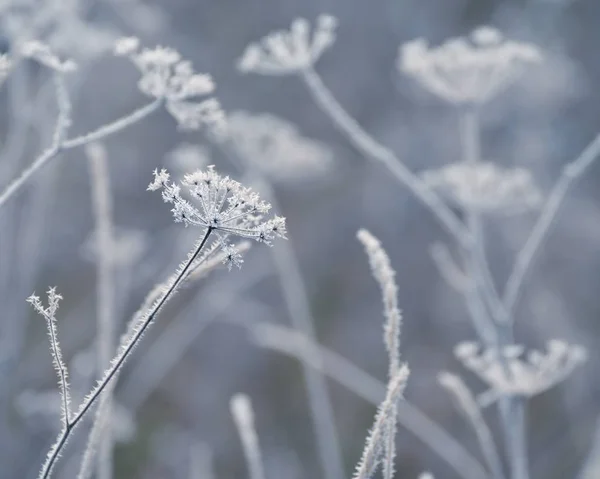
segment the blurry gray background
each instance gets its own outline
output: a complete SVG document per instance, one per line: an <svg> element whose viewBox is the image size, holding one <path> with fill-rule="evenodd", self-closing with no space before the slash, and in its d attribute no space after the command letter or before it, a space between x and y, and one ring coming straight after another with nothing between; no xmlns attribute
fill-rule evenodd
<svg viewBox="0 0 600 479"><path fill-rule="evenodd" d="M402 355L412 371L406 396L477 455L472 434L435 379L441 369L461 373L474 388L481 387L452 357L452 348L459 340L476 339L461 298L440 278L428 252L433 241L450 241L429 213L383 169L359 156L314 104L298 78L239 75L234 65L247 44L301 16L311 21L322 12L339 18L338 40L317 64L317 69L344 107L371 133L396 152L414 172L457 160L460 154L456 113L396 73L397 46L421 35L435 44L486 23L498 27L509 37L530 41L543 47L547 60L486 108L483 117L483 156L505 165L519 165L531 169L544 192L550 191L564 163L574 158L600 130L600 28L600 4L592 0L467 1L463 0L168 0L145 3L71 0L64 8L79 8L84 27L66 32L61 51L81 62L71 89L76 93L72 134L82 133L131 111L147 101L136 89L137 73L128 62L85 46L88 28L103 28L102 38L89 37L92 46L118 35L138 35L146 47L159 44L174 47L200 71L212 73L224 109L272 113L297 124L304 135L328 143L334 154L334 168L305 182L276 185L279 213L287 217L290 242L299 259L320 342L384 381L387 367L381 328L383 321L380 295L355 232L364 226L381 239L397 272L400 304L403 310ZM255 346L246 329L234 323L255 320L290 324L268 248L253 246L241 271L223 271L179 294L153 327L125 369L116 392L117 399L131 414L137 430L116 448L116 478L187 478L188 446L202 442L213 451L217 478L247 477L242 453L229 411L229 397L240 391L251 395L269 477L300 478L321 476L299 362ZM21 392L55 388L43 321L25 305L25 297L55 284L64 296L58 324L67 361L93 346L95 331L95 267L83 247L93 230L87 162L82 151L72 151L55 160L0 213L1 322L6 358L0 382L1 478L33 477L59 425L58 416L26 419L17 406ZM555 337L588 347L589 362L561 385L530 402L530 453L533 478L558 479L573 478L589 447L600 405L598 335L600 256L600 166L596 165L572 190L530 276L517 311L517 339L534 348ZM144 240L137 258L130 248L116 278L120 325L136 310L149 288L170 273L194 243L194 232L175 224L158 195L145 192L154 168L166 165L166 154L182 141L207 144L201 134L182 134L164 111L107 140L116 226L124 231L137 231ZM348 474L358 459L376 408L334 382L329 383ZM535 213L486 223L487 247L496 281L502 286L515 254L533 224ZM2 143L48 77L31 63L7 80L0 93ZM454 473L421 442L401 427L398 436L398 477L413 478L426 468L442 479L454 479ZM40 97L33 118L50 119L28 129L18 162L0 170L0 188L26 166L47 143L55 108L52 96ZM156 387L144 392L142 373L182 347L175 341L161 353L151 353L169 325L187 323L183 336L194 340ZM57 477L70 477L88 426L81 428L61 462ZM240 177L226 158L213 151L212 161L222 170ZM14 28L0 12L7 49ZM195 338L194 331L215 317ZM490 422L496 431L495 412L489 413Z"/></svg>

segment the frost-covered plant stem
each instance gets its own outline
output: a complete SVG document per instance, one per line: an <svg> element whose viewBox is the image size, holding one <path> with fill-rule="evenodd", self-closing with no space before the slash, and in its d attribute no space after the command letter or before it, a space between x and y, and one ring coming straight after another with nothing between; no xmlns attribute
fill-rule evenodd
<svg viewBox="0 0 600 479"><path fill-rule="evenodd" d="M89 165L93 212L96 225L96 235L97 293L96 299L97 345L97 369L100 373L108 366L116 348L116 339L114 319L113 269L112 254L113 246L112 207L107 156L104 147L99 144L89 144L86 152ZM97 471L96 475L97 479L112 479L112 452L113 446L111 424L110 420L112 409L112 387L108 387L103 394L101 405L97 411L92 431L97 431L97 434L90 434L90 440L87 448L92 456L94 449L98 447Z"/></svg>
<svg viewBox="0 0 600 479"><path fill-rule="evenodd" d="M182 266L166 291L152 306L150 310L140 318L139 324L121 346L118 353L111 362L110 368L106 370L103 376L92 390L86 397L76 413L63 429L48 454L45 462L39 475L39 479L46 479L50 477L53 468L68 439L77 425L81 421L97 399L106 388L130 355L147 329L161 309L172 296L185 278L192 265L204 247L213 229L208 227L201 241Z"/></svg>
<svg viewBox="0 0 600 479"><path fill-rule="evenodd" d="M517 258L506 285L503 300L505 307L509 313L513 311L521 293L524 280L531 265L552 224L569 188L573 182L580 178L600 155L600 133L583 151L574 161L568 164L563 168L561 176L552 190L532 231L525 244L518 254Z"/></svg>
<svg viewBox="0 0 600 479"><path fill-rule="evenodd" d="M59 116L56 126L54 137L51 146L47 149L27 168L0 193L0 210L9 199L35 174L41 170L49 161L59 155L62 151L72 149L103 138L120 131L136 123L158 109L163 104L163 99L159 98L130 114L89 133L65 141L66 131L70 122L70 106L64 85L56 91L59 107Z"/></svg>
<svg viewBox="0 0 600 479"><path fill-rule="evenodd" d="M422 203L428 207L444 227L464 248L468 248L472 239L467 229L445 203L419 178L410 171L391 150L381 145L372 138L340 105L315 71L309 67L302 71L301 76L313 98L322 111L328 115L338 129L345 134L353 145L366 157L382 163L393 175L398 181L408 188Z"/></svg>
<svg viewBox="0 0 600 479"><path fill-rule="evenodd" d="M254 411L249 397L243 394L237 394L230 400L230 409L240 437L249 472L250 479L265 479L264 467L263 466L262 455L254 422Z"/></svg>
<svg viewBox="0 0 600 479"><path fill-rule="evenodd" d="M498 316L505 313L495 291L487 263L481 219L479 212L472 208L467 211L467 224L473 239L473 243L467 252L467 269L472 278L473 284L470 294L475 296L472 300L484 305L479 314L488 315L489 310L496 321L487 320L487 324L495 328L494 336L497 343L487 346L504 346L513 343L512 323L508 318ZM514 397L501 398L498 403L498 407L505 434L506 447L511 474L511 479L528 479L529 475L528 471L524 406L520 398ZM463 108L460 114L460 127L464 161L468 163L476 163L480 161L481 152L478 113L474 108ZM473 317L474 322L480 321Z"/></svg>

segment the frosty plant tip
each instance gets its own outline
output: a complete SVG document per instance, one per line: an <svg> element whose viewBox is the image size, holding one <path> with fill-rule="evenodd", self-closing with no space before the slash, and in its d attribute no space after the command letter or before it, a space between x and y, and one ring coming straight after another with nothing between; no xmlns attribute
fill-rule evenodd
<svg viewBox="0 0 600 479"><path fill-rule="evenodd" d="M276 31L269 34L258 43L249 44L237 65L239 70L245 73L252 72L267 75L282 75L294 73L309 68L317 61L327 48L331 46L335 40L335 31L338 21L330 15L320 15L317 19L311 36L310 25L306 19L300 18L294 20L289 30Z"/></svg>
<svg viewBox="0 0 600 479"><path fill-rule="evenodd" d="M142 74L137 86L145 95L158 99L164 99L167 111L175 118L181 128L187 130L195 130L205 126L217 132L223 128L225 116L216 98L200 98L205 97L214 91L215 86L210 75L206 74L195 73L190 61L182 60L180 54L174 49L160 46L150 49L146 48L139 50L139 40L134 37L125 37L116 42L114 50L115 55L129 58Z"/></svg>
<svg viewBox="0 0 600 479"><path fill-rule="evenodd" d="M266 219L265 215L269 212L271 205L261 200L258 194L236 181L218 174L211 165L204 171L199 170L193 173L185 175L181 183L184 188L195 201L196 206L181 196L181 187L170 181L170 176L166 169L154 170L154 180L147 188L152 191L162 189L162 196L164 201L173 205L172 212L176 222L181 222L188 226L197 226L206 229L206 236L213 232L217 234L222 249L225 254L225 261L230 268L234 265L240 267L242 262L240 253L227 240L230 235L251 239L271 245L272 240L276 237L285 238L286 231L285 218L278 216Z"/></svg>
<svg viewBox="0 0 600 479"><path fill-rule="evenodd" d="M426 41L420 38L401 46L399 50L398 67L400 72L410 75L429 91L452 103L459 104L480 104L489 100L512 83L522 73L525 66L541 62L542 56L540 51L532 44L504 39L499 31L491 27L483 26L473 31L469 37L451 38L438 47L430 48Z"/></svg>

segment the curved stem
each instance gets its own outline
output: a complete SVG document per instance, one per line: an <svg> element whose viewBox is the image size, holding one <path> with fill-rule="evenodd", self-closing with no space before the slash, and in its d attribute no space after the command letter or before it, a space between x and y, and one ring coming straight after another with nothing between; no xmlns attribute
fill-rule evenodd
<svg viewBox="0 0 600 479"><path fill-rule="evenodd" d="M398 181L408 188L424 205L428 207L446 230L466 249L471 243L472 239L469 233L461 222L443 201L416 175L409 170L392 151L376 142L341 106L324 84L318 74L310 68L302 71L301 76L317 104L331 119L337 128L345 134L353 145L366 157L373 159L382 163Z"/></svg>

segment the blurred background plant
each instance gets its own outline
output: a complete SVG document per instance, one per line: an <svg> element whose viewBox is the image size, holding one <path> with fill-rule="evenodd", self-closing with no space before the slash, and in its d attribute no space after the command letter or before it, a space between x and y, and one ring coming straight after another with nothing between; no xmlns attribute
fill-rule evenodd
<svg viewBox="0 0 600 479"><path fill-rule="evenodd" d="M565 166L579 156L600 131L600 68L594 46L599 41L600 8L593 0L63 1L0 1L0 193L52 144L57 113L53 74L35 60L21 58L22 45L33 39L49 46L60 61L73 60L78 69L63 77L71 101L70 139L127 115L149 102L137 88L138 76L130 63L113 58L113 44L120 36L139 37L141 45L169 45L201 72L211 72L219 99L230 118L230 138L180 130L171 115L189 120L190 109L160 109L104 140L112 206L112 240L110 246L115 327L120 333L151 287L167 278L196 239L193 229L172 223L159 202L144 191L153 168L167 167L175 176L212 164L241 181L249 181L264 197L277 202L277 213L287 216L290 241L283 251L255 247L245 257L244 269L228 276L227 271L213 273L209 282L195 282L176 297L124 369L114 392L114 477L194 477L194 470L213 471L215 478L244 477L248 473L229 409L229 398L241 391L251 397L266 477L323 477L323 451L315 437L311 388L304 380L317 366L322 373L313 378L312 394L329 401L342 466L348 477L362 451L376 408L384 398L388 359L381 342L381 306L355 232L368 227L384 245L397 272L398 300L404 312L402 356L412 369L405 396L488 469L472 420L483 417L495 439L503 461L505 423L492 404L507 391L530 397L525 419L529 477L594 479L598 473L596 418L600 412L600 389L597 380L600 305L594 292L599 269L598 164L570 187L519 291L511 294L514 341L525 348L493 349L495 326L475 330L465 306L474 273L468 255L452 241L458 224L483 232L489 281L502 294L516 256L526 242ZM96 265L100 262L100 242L90 193L90 172L84 149L70 149L52 159L0 208L0 477L35 477L52 437L59 431L58 399L43 326L24 301L34 291L55 284L64 297L58 321L64 358L72 370L72 395L77 404L101 371L96 366ZM446 463L454 453L429 424L399 404L396 477L463 477ZM310 101L317 79L363 128L448 205L441 216L431 215L409 188L398 185L405 172L364 158L361 138L348 141L321 109L332 105ZM89 424L71 441L56 477L75 477ZM432 87L431 67L455 88L469 84L469 95L479 81L489 90L476 97ZM456 413L470 403L457 382L437 373L460 374L481 415ZM490 57L518 67L498 76L493 89L488 64ZM275 77L241 74L264 63L266 53L280 55L268 65ZM244 56L245 48L271 31L280 32ZM476 78L465 79L465 70L488 68ZM496 57L478 55L478 48L494 50ZM465 156L475 151L480 158L468 165ZM473 148L473 127L482 149ZM303 320L313 325L296 335ZM281 45L306 47L282 52Z"/></svg>

